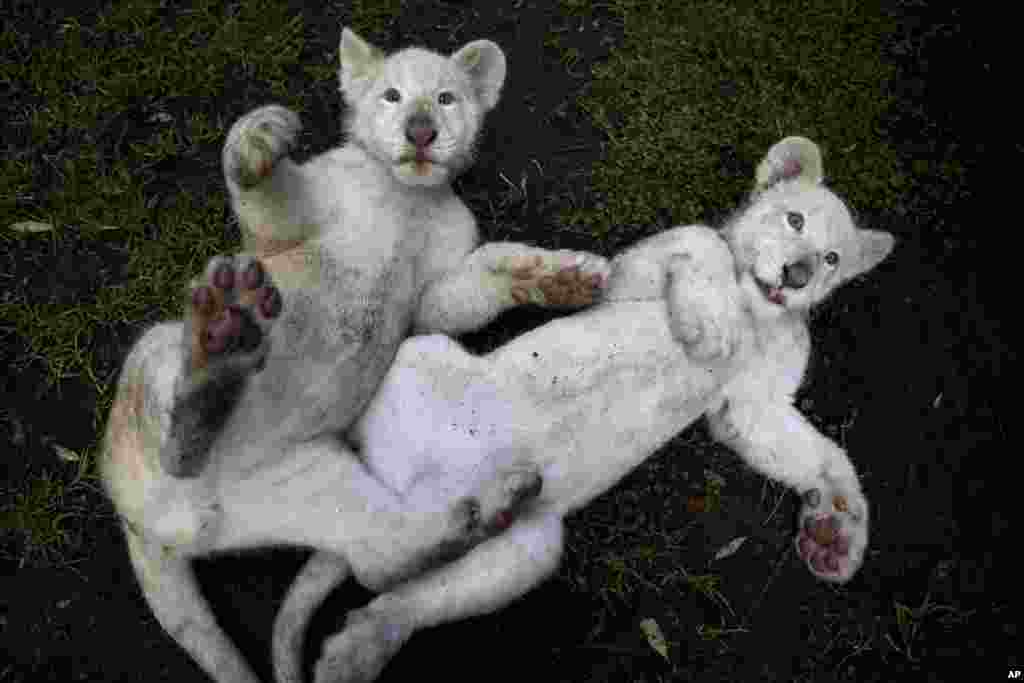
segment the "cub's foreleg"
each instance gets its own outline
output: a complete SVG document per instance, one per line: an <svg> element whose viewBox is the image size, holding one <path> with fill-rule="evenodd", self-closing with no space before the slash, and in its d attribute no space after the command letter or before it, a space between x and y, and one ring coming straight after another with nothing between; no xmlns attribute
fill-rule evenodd
<svg viewBox="0 0 1024 683"><path fill-rule="evenodd" d="M241 224L245 249L263 255L270 255L292 248L309 237L315 228L305 217L311 202L305 187L305 181L299 168L288 156L302 127L297 113L278 105L267 105L254 110L241 118L230 129L222 154L223 169L233 208Z"/></svg>
<svg viewBox="0 0 1024 683"><path fill-rule="evenodd" d="M511 242L495 242L485 244L443 270L443 274L426 287L416 317L417 333L442 332L453 336L482 327L504 311L519 305L534 304L551 308L569 309L590 305L598 299L608 277L609 265L604 258L591 254L566 250L554 251Z"/></svg>
<svg viewBox="0 0 1024 683"><path fill-rule="evenodd" d="M674 337L685 345L688 355L699 360L709 360L731 357L740 342L743 328L739 286L736 281L733 256L726 243L712 229L701 226L689 226L677 230L679 238L673 246L666 267L667 274L666 293L670 328Z"/></svg>
<svg viewBox="0 0 1024 683"><path fill-rule="evenodd" d="M852 462L841 448L819 432L791 405L729 399L720 411L708 417L714 436L733 449L755 470L796 490L802 497L799 527L795 542L798 553L815 576L828 581L843 582L849 580L862 564L868 539L868 505Z"/></svg>
<svg viewBox="0 0 1024 683"><path fill-rule="evenodd" d="M211 447L230 416L250 376L262 367L268 351L266 329L281 312L281 295L269 279L259 261L246 257L216 257L209 262L203 276L192 283L184 321L181 375L176 379L170 418L170 432L160 451L161 468L174 477L196 477L205 467Z"/></svg>

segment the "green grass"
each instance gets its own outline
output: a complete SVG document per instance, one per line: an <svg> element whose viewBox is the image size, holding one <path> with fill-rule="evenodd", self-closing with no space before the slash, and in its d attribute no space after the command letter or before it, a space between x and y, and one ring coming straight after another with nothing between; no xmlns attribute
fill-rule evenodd
<svg viewBox="0 0 1024 683"><path fill-rule="evenodd" d="M879 143L879 128L892 98L885 85L894 68L882 58L887 29L885 16L876 2L694 2L615 0L599 5L620 23L624 37L607 62L594 66L592 88L580 104L609 138L607 158L593 168L592 183L597 205L564 212L565 223L588 225L599 235L625 231L648 232L665 210L675 223L690 223L731 208L751 185L754 165L774 142L788 135L803 134L822 145L827 176L839 184L853 205L885 205L894 200L905 180L898 169L895 151ZM596 3L562 0L563 8L583 16L590 15Z"/></svg>
<svg viewBox="0 0 1024 683"><path fill-rule="evenodd" d="M25 102L22 130L27 129L29 149L48 149L56 133L68 141L50 155L44 152L31 163L27 158L9 157L0 162L0 194L5 204L30 192L43 174L52 182L39 209L13 211L4 218L11 222L32 220L52 225L52 249L60 249L64 231L74 231L85 239L111 239L109 231L116 228L118 245L129 253L129 277L122 284L99 291L94 299L71 306L16 297L3 303L0 313L30 345L29 357L44 358L51 382L78 375L99 382L88 351L99 322L141 320L155 309L166 317L177 313L177 295L185 281L210 256L229 247L223 223L223 191L218 187L198 195L181 194L162 214L159 243L145 233L152 214L142 180L147 169L206 145L219 145L225 122L214 120L198 106L172 127L152 126L152 132L112 154L99 138L111 114L130 104L168 95L199 102L219 96L232 73L245 73L268 84L274 96L295 104L287 87L287 72L294 68L302 43L301 17L290 17L286 5L268 0L242 3L235 14L226 14L221 3L202 0L174 22L167 21L155 0L135 0L113 4L88 27L74 20L65 22L48 47L23 44L24 35L8 27L0 37L4 52L18 56L0 66L0 80L20 84ZM26 239L8 230L2 234L5 241Z"/></svg>
<svg viewBox="0 0 1024 683"><path fill-rule="evenodd" d="M27 480L18 488L8 491L0 500L0 538L7 537L14 539L13 547L5 543L0 548L0 556L16 563L20 566L65 565L74 561L72 548L79 546L79 536L86 520L95 519L98 514L89 501L96 494L96 487L87 473L87 459L78 459L78 464L70 474L52 472L44 468L37 476Z"/></svg>
<svg viewBox="0 0 1024 683"><path fill-rule="evenodd" d="M893 649L910 661L916 661L918 657L917 648L920 634L927 621L934 620L946 627L965 623L974 612L961 610L950 605L938 604L932 601L930 593L926 593L919 606L911 607L899 602L894 603L896 634L887 634L886 638Z"/></svg>

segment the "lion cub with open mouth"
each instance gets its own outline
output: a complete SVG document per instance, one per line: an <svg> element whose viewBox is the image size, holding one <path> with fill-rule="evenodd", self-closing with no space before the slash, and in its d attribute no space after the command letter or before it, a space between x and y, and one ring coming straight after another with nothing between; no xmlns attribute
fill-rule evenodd
<svg viewBox="0 0 1024 683"><path fill-rule="evenodd" d="M700 225L680 226L650 237L614 257L605 297L598 305L531 330L483 357L473 356L449 338L434 334L406 339L377 394L351 432L370 466L400 491L413 484L424 467L471 471L497 452L524 452L543 472L544 488L507 530L452 562L401 584L348 615L345 629L325 642L317 670L316 683L373 681L416 630L497 610L537 586L558 568L564 545L564 518L606 491L700 416L707 415L714 434L758 472L795 490L802 498L794 545L805 566L820 580L841 583L850 579L864 562L869 526L868 502L848 454L801 415L791 402L806 370L811 349L807 313L841 284L875 267L891 252L895 239L887 232L858 228L843 200L824 185L820 148L807 138L788 137L773 146L759 165L751 198L719 232ZM306 619L321 598L315 577L305 576L295 583L292 619Z"/></svg>
<svg viewBox="0 0 1024 683"><path fill-rule="evenodd" d="M340 79L348 107L348 143L299 165L287 157L301 126L296 114L280 106L265 106L246 115L231 128L222 157L232 204L243 228L245 254L213 259L191 287L183 321L158 325L144 334L127 357L107 429L102 465L106 487L124 523L130 555L146 598L163 627L217 681L237 683L257 680L218 626L196 586L189 558L213 552L276 544L312 546L332 553L318 559L337 571L352 571L366 587L381 589L426 565L465 549L507 523L542 484L536 466L500 459L454 482L442 470L421 479L423 504L414 505L368 470L342 437L365 407L410 330L456 334L480 327L508 308L527 302L554 307L579 307L594 301L609 270L603 258L583 253L546 250L509 242L481 246L474 217L449 184L469 163L486 112L496 105L506 74L505 54L490 40L472 41L449 57L412 47L387 57L346 28L340 42Z"/></svg>

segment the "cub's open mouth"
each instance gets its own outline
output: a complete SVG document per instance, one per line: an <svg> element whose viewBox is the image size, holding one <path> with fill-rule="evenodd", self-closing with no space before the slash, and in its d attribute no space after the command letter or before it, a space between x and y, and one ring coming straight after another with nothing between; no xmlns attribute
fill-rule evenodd
<svg viewBox="0 0 1024 683"><path fill-rule="evenodd" d="M765 298L772 303L781 306L785 305L785 296L782 288L767 284L756 277L754 279Z"/></svg>

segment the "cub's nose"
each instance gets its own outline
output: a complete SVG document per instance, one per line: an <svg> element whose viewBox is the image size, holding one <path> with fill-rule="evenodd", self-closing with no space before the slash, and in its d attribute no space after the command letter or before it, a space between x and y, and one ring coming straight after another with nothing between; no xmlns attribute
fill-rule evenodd
<svg viewBox="0 0 1024 683"><path fill-rule="evenodd" d="M430 145L436 138L438 133L431 119L426 116L413 116L408 120L405 132L406 140L419 148L424 148Z"/></svg>
<svg viewBox="0 0 1024 683"><path fill-rule="evenodd" d="M784 265L782 271L783 286L795 289L801 289L807 285L813 275L813 264L804 259L793 263Z"/></svg>

